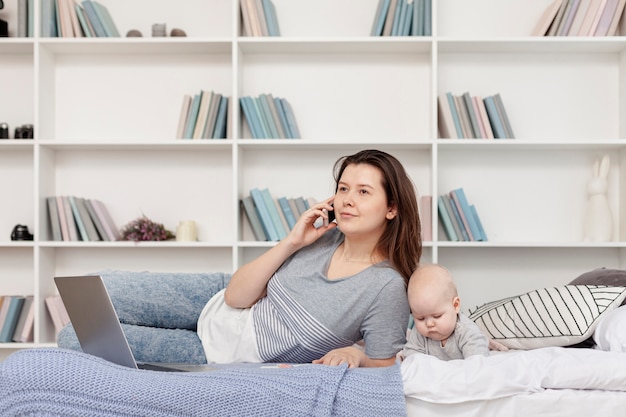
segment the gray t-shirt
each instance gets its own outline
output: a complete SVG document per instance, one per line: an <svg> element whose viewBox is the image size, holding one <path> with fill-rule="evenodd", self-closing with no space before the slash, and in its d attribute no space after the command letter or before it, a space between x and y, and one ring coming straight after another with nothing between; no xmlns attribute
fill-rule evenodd
<svg viewBox="0 0 626 417"><path fill-rule="evenodd" d="M459 313L453 334L448 338L444 347L441 346L441 342L423 336L417 331L415 327L410 331L407 342L402 353L405 358L415 353L423 353L434 356L442 360L463 359L473 355L489 356L488 340L477 325L464 314Z"/></svg>
<svg viewBox="0 0 626 417"><path fill-rule="evenodd" d="M381 359L392 357L404 346L409 312L405 283L401 275L386 262L379 263L355 275L330 281L326 275L332 255L345 237L337 228L326 233L311 245L302 249L288 259L279 269L268 283L267 296L254 305L252 310L260 357L267 362L309 362L322 356L332 349L348 346L361 339L365 341L366 353L370 358Z"/></svg>

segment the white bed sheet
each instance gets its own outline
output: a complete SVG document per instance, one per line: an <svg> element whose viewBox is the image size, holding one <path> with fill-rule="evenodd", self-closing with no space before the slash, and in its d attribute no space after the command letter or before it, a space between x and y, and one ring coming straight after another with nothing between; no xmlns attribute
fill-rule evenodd
<svg viewBox="0 0 626 417"><path fill-rule="evenodd" d="M606 352L590 349L554 348L543 348L527 351L516 351L494 354L488 357L477 356L462 360L444 362L430 356L415 354L406 359L401 366L409 416L449 415L470 416L564 416L623 415L626 410L626 352Z"/></svg>

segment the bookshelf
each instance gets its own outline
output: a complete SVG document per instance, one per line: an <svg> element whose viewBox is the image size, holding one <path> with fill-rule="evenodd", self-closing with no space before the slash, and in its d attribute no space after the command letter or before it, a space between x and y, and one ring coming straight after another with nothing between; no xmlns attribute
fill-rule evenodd
<svg viewBox="0 0 626 417"><path fill-rule="evenodd" d="M626 38L528 37L549 0L433 0L433 37L369 37L378 0L291 0L274 0L282 37L240 37L239 3L235 0L186 0L184 9L164 0L99 0L109 9L121 34L139 28L144 38L42 38L36 29L34 38L0 38L0 92L0 119L13 127L30 122L35 126L35 140L0 140L0 195L0 294L34 294L36 311L34 344L0 344L0 356L16 349L55 344L53 325L45 309L44 298L55 292L52 276L81 274L109 268L176 272L231 271L267 250L273 243L256 241L238 203L253 187L269 187L274 195L329 196L333 190L331 166L338 157L372 146L398 155L415 181L419 194L436 196L462 186L478 209L488 242L448 242L434 215L433 241L425 242L424 262L441 262L453 271L463 298L463 309L546 285L560 285L595 267L626 268L626 160ZM235 104L226 140L175 140L182 95L210 88L236 99L266 93L290 99L303 139L285 140L252 139ZM174 231L180 220L194 219L198 227L198 242L51 242L44 197L52 195L74 195L102 200L120 227L143 213ZM437 138L437 95L449 91L486 96L501 92L516 135L516 140L454 140ZM610 154L609 198L615 221L615 241L594 244L581 241L587 182L591 176L593 160L602 153ZM150 38L151 24L163 22L186 31L187 38ZM9 237L14 224L27 224L36 237L33 242L11 242ZM13 2L6 2L0 16L13 24L17 15ZM37 27L41 0L35 0Z"/></svg>

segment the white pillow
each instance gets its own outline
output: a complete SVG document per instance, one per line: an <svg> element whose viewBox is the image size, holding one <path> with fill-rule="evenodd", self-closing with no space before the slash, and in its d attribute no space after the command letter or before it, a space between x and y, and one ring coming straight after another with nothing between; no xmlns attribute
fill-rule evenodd
<svg viewBox="0 0 626 417"><path fill-rule="evenodd" d="M626 297L626 287L617 287L586 285L567 285L559 287L543 288L513 297L491 302L479 307L469 315L489 338L493 339L512 349L532 349L553 346L568 346L582 342L591 337L597 325L603 317L619 306Z"/></svg>
<svg viewBox="0 0 626 417"><path fill-rule="evenodd" d="M622 306L608 313L598 324L593 335L593 339L596 344L596 348L605 351L613 351L626 352L626 306Z"/></svg>

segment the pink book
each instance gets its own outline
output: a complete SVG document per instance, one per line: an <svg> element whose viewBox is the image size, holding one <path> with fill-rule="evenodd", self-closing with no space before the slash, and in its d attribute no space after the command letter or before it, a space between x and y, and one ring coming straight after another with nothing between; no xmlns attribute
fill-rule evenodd
<svg viewBox="0 0 626 417"><path fill-rule="evenodd" d="M599 23L607 4L607 0L600 0L600 3L597 11L592 22L591 26L589 30L588 36L594 36Z"/></svg>
<svg viewBox="0 0 626 417"><path fill-rule="evenodd" d="M425 241L432 241L432 196L428 195L420 196L419 203L419 208L421 228L422 240Z"/></svg>
<svg viewBox="0 0 626 417"><path fill-rule="evenodd" d="M108 237L110 241L116 241L120 239L121 235L104 204L98 200L92 199L91 201L95 211L106 232Z"/></svg>
<svg viewBox="0 0 626 417"><path fill-rule="evenodd" d="M620 0L607 0L605 8L601 16L597 27L594 36L607 36L609 32L609 28L617 10Z"/></svg>
<svg viewBox="0 0 626 417"><path fill-rule="evenodd" d="M479 111L479 115L482 121L483 125L485 129L485 138L490 139L494 139L494 135L493 132L486 109L483 98L480 96L476 96L475 98L477 106Z"/></svg>
<svg viewBox="0 0 626 417"><path fill-rule="evenodd" d="M63 199L61 196L57 196L56 199L57 206L59 218L60 220L62 237L63 241L71 241L70 237L69 232L65 210Z"/></svg>
<svg viewBox="0 0 626 417"><path fill-rule="evenodd" d="M481 138L487 138L487 133L485 128L484 121L480 112L478 101L482 103L482 99L478 100L478 96L473 96L472 98L472 102L474 113L476 116L480 133L481 134Z"/></svg>
<svg viewBox="0 0 626 417"><path fill-rule="evenodd" d="M456 194L457 193L451 192L449 194L456 207L462 220L463 225L470 239L470 241L476 241L476 239L473 235L468 221L465 215L461 205Z"/></svg>
<svg viewBox="0 0 626 417"><path fill-rule="evenodd" d="M585 13L585 16L578 34L580 36L590 36L590 29L593 22L600 6L603 0L592 0L588 8Z"/></svg>

